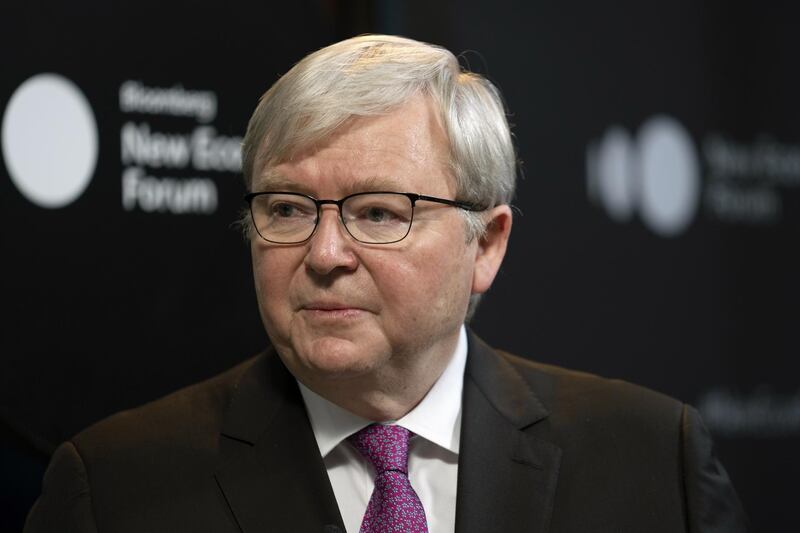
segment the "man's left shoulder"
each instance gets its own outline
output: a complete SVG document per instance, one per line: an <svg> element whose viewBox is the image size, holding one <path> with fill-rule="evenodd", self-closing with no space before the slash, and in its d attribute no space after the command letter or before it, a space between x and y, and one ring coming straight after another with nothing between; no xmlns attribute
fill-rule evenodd
<svg viewBox="0 0 800 533"><path fill-rule="evenodd" d="M664 528L676 516L682 516L683 525L691 531L716 532L744 532L747 526L741 503L724 468L716 458L711 437L696 410L681 401L659 392L632 383L536 362L495 349L496 355L520 377L548 412L547 416L525 429L531 435L557 445L561 451L558 499L581 502L580 507L584 514L600 520L608 513L610 523L615 523L624 529L622 516L633 525L625 530L652 530L653 522ZM574 515L560 513L554 520L574 521ZM597 501L603 502L600 507L592 508Z"/></svg>
<svg viewBox="0 0 800 533"><path fill-rule="evenodd" d="M514 369L554 416L580 416L585 423L615 424L637 422L647 426L664 425L672 430L677 429L687 407L683 402L655 390L619 379L613 379L589 373L538 362L499 350L494 351Z"/></svg>

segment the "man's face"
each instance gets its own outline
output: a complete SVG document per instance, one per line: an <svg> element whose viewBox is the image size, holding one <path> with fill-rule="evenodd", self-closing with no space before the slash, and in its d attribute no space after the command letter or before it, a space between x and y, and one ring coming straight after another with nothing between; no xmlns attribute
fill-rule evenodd
<svg viewBox="0 0 800 533"><path fill-rule="evenodd" d="M356 242L342 226L336 205L323 205L317 231L308 242L292 245L270 244L254 234L251 244L256 289L262 318L270 338L285 364L298 379L313 388L322 381L369 375L402 378L427 367L440 370L453 351L473 287L473 275L479 248L477 242L466 243L464 221L458 209L429 202L420 202L416 205L412 229L404 240L391 244L373 245ZM448 142L431 104L420 96L383 117L355 118L323 143L253 177L253 191L278 190L304 193L319 199L338 199L355 192L378 191L412 192L454 200L455 183L448 165Z"/></svg>

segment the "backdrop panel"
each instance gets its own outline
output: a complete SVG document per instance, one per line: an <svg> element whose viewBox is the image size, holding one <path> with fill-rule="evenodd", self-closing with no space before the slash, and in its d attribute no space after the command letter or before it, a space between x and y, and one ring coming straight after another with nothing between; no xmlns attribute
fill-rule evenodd
<svg viewBox="0 0 800 533"><path fill-rule="evenodd" d="M43 1L10 8L0 24L5 70L0 82L3 146L0 180L2 270L0 276L5 315L0 351L0 468L9 480L0 513L14 532L35 495L51 446L94 421L220 371L262 348L266 341L255 306L247 248L234 227L244 191L235 150L259 94L303 55L334 40L369 31L397 33L447 46L501 87L510 109L523 170L509 256L471 326L492 344L534 359L634 381L697 405L715 436L719 450L757 531L796 531L800 524L793 511L800 464L794 454L800 440L797 316L800 179L800 76L794 66L799 8L788 5L679 0L667 3L425 2L380 1L302 2L258 6L141 2L69 5Z"/></svg>

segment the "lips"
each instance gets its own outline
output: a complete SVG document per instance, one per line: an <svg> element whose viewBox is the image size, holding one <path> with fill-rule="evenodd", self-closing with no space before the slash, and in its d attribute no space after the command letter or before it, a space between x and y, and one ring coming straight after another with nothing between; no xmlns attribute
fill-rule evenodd
<svg viewBox="0 0 800 533"><path fill-rule="evenodd" d="M307 315L316 319L337 319L356 318L361 316L369 310L358 304L340 301L341 300L312 300L300 306L300 311Z"/></svg>
<svg viewBox="0 0 800 533"><path fill-rule="evenodd" d="M302 308L306 310L321 311L332 311L354 309L361 309L360 307L348 304L341 303L337 302L312 302L305 304Z"/></svg>
<svg viewBox="0 0 800 533"><path fill-rule="evenodd" d="M330 302L313 302L302 307L303 314L308 318L314 321L320 321L324 322L332 320L339 321L356 319L364 315L365 310L361 308L346 304Z"/></svg>

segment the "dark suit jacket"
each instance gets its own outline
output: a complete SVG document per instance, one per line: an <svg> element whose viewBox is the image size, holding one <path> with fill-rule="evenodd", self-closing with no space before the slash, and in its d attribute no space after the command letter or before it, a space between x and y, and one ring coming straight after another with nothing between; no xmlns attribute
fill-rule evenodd
<svg viewBox="0 0 800 533"><path fill-rule="evenodd" d="M493 350L472 334L465 376L457 494L456 531L460 533L497 532L732 533L744 530L741 506L724 470L712 455L710 439L695 410L667 397L630 384L535 363ZM45 475L42 495L29 514L25 532L243 532L247 533L345 531L296 383L274 352L268 351L206 382L185 389L137 409L120 413L90 428L58 448Z"/></svg>

